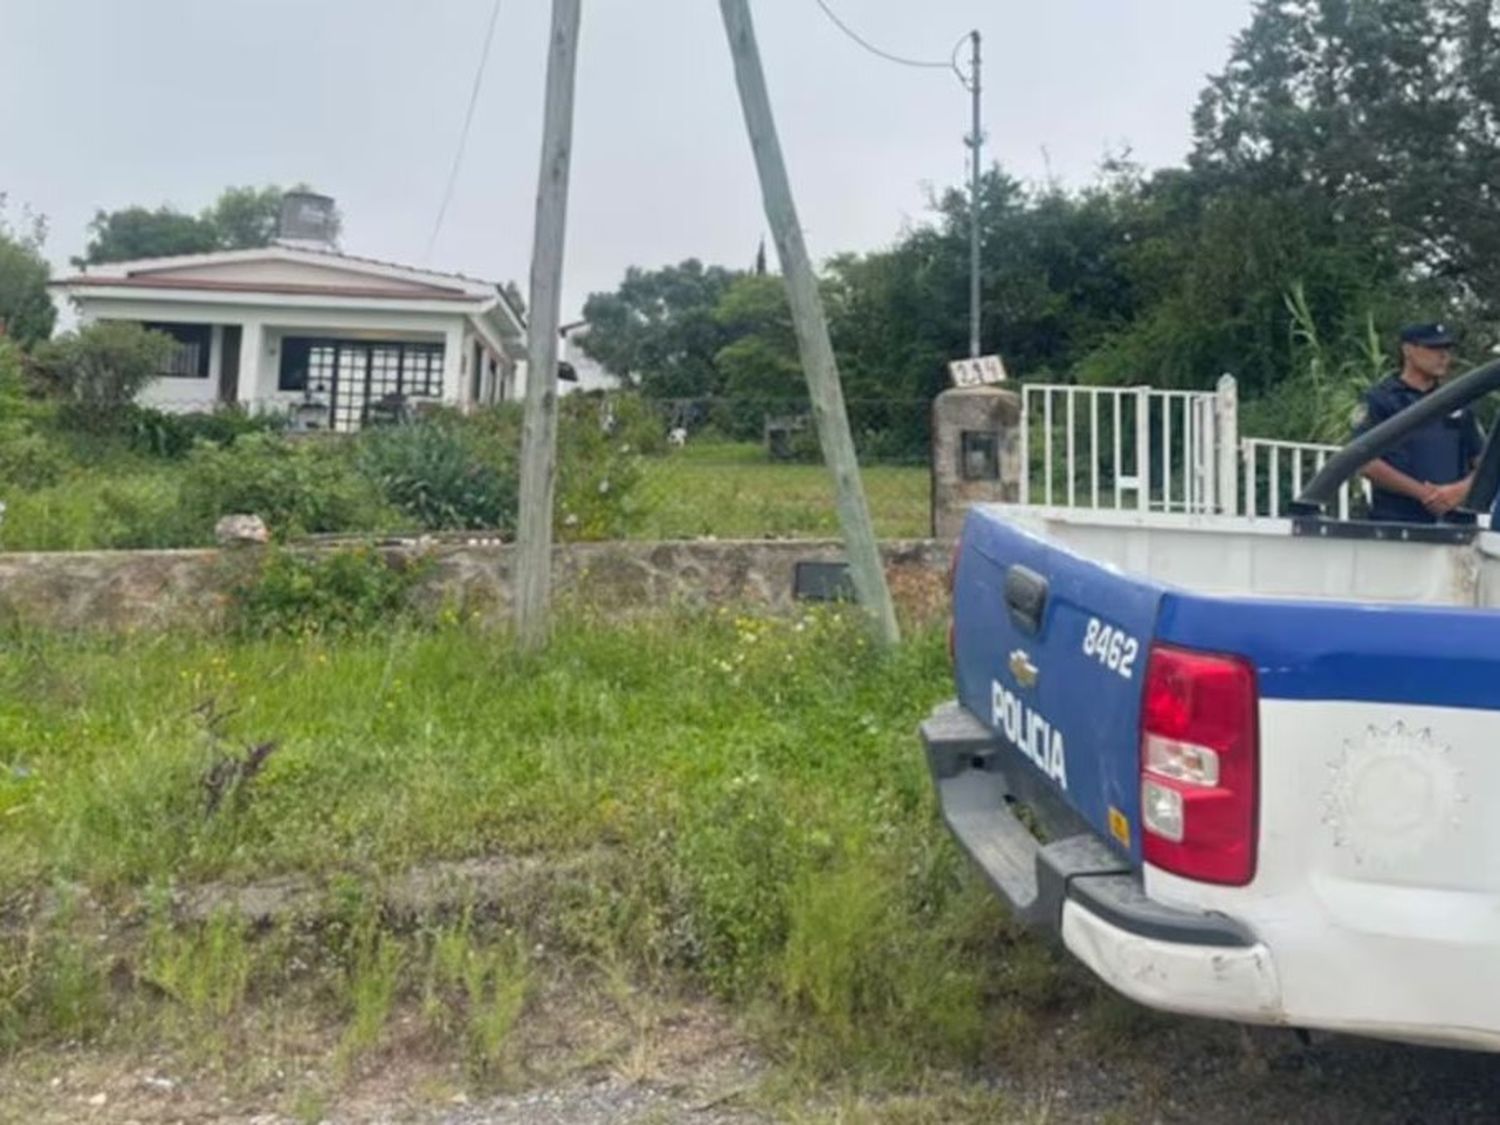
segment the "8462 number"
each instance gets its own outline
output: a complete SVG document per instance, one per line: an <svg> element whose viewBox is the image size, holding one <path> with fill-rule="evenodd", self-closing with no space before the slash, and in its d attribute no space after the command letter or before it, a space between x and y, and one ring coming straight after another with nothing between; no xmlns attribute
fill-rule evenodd
<svg viewBox="0 0 1500 1125"><path fill-rule="evenodd" d="M1138 641L1121 630L1101 622L1096 618L1091 618L1088 623L1083 641L1082 651L1085 655L1096 659L1108 669L1127 679L1132 678L1134 665L1139 649Z"/></svg>

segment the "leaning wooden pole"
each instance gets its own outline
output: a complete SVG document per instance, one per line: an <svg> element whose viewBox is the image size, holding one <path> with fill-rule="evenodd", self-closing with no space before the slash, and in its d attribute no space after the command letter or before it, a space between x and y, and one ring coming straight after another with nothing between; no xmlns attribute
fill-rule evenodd
<svg viewBox="0 0 1500 1125"><path fill-rule="evenodd" d="M824 459L834 479L837 508L856 595L873 620L878 636L887 643L899 642L899 631L863 488L816 276L803 238L774 121L747 0L719 0L734 63L741 104L759 176L765 209L780 259Z"/></svg>
<svg viewBox="0 0 1500 1125"><path fill-rule="evenodd" d="M558 348L562 272L571 151L576 62L581 0L553 0L542 147L536 206L528 323L528 368L523 431L515 595L515 621L520 647L531 651L547 639L552 560L552 529L556 461Z"/></svg>

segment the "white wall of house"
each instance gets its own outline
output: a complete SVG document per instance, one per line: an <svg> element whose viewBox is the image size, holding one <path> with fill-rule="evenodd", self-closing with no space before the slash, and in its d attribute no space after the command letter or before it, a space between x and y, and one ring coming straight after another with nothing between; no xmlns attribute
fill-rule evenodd
<svg viewBox="0 0 1500 1125"><path fill-rule="evenodd" d="M207 377L162 377L149 384L138 396L138 401L143 405L171 412L187 412L207 409L219 401L219 393L223 351L223 326L215 325L212 330Z"/></svg>
<svg viewBox="0 0 1500 1125"><path fill-rule="evenodd" d="M146 304L138 302L89 302L77 308L77 322L81 326L100 320L120 320L159 323L215 324L211 339L208 377L162 377L147 385L138 396L138 402L162 410L191 411L218 402L222 365L223 343L222 322L211 315L201 315L197 309L184 310L172 303Z"/></svg>
<svg viewBox="0 0 1500 1125"><path fill-rule="evenodd" d="M524 323L498 293L493 283L318 250L276 245L262 248L97 265L53 284L78 307L80 322L104 319L212 326L207 377L163 376L145 391L141 400L171 409L200 409L231 396L252 407L274 409L303 397L304 392L279 390L280 367L287 337L302 336L336 340L442 343L441 400L464 407L499 400L513 387L514 360L523 345ZM239 330L233 388L225 378L229 328ZM336 394L340 413L354 401ZM345 413L341 425L355 424Z"/></svg>
<svg viewBox="0 0 1500 1125"><path fill-rule="evenodd" d="M84 322L112 319L175 323L208 323L218 326L239 324L242 328L237 400L249 406L267 408L301 399L301 393L278 390L281 341L287 336L314 336L346 339L442 342L444 346L443 398L454 403L466 402L464 379L464 344L468 318L460 311L409 312L380 309L331 309L162 300L157 301L96 299L83 303L79 318ZM142 395L140 401L165 408L194 409L218 400L222 369L223 327L215 331L209 378L176 378L156 380Z"/></svg>
<svg viewBox="0 0 1500 1125"><path fill-rule="evenodd" d="M505 354L503 344L494 336L475 330L473 321L468 321L462 352L462 371L463 393L459 401L465 406L480 407L513 400L517 397L515 386L516 363ZM477 381L474 376L476 348L480 369Z"/></svg>

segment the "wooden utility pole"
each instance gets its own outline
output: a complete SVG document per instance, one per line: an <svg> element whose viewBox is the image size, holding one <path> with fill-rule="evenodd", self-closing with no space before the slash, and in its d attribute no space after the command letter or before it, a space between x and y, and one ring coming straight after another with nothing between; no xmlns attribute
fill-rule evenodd
<svg viewBox="0 0 1500 1125"><path fill-rule="evenodd" d="M765 208L782 267L823 456L834 479L837 507L855 592L872 619L879 637L887 643L899 642L899 631L860 477L839 378L817 282L804 241L776 131L747 0L719 0L733 59L743 112L758 171Z"/></svg>
<svg viewBox="0 0 1500 1125"><path fill-rule="evenodd" d="M541 159L536 206L528 324L528 371L523 429L515 604L515 620L519 643L526 651L539 647L547 639L552 560L552 529L556 460L558 350L562 271L571 149L577 47L581 0L553 0Z"/></svg>

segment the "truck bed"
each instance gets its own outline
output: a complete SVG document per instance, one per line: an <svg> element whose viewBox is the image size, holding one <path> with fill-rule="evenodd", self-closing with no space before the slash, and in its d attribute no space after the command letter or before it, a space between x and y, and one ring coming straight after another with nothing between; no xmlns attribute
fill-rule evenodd
<svg viewBox="0 0 1500 1125"><path fill-rule="evenodd" d="M1072 553L1143 579L1206 594L1471 607L1500 607L1500 533L1480 532L1472 543L1437 543L1336 539L1296 535L1291 520L1037 507L983 506L1012 525Z"/></svg>

